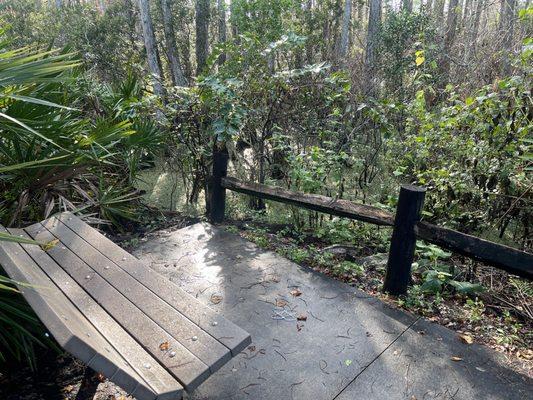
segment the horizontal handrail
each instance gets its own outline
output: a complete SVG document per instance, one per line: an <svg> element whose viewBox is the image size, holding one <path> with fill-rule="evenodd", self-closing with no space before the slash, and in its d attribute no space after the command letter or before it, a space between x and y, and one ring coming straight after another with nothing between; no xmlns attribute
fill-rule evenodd
<svg viewBox="0 0 533 400"><path fill-rule="evenodd" d="M357 204L346 200L338 199L316 194L309 194L301 192L288 190L256 183L247 183L234 178L227 177L222 179L221 184L224 188L237 192L261 198L294 205L311 210L349 218L383 226L394 226L394 215L391 213L376 207L367 205Z"/></svg>
<svg viewBox="0 0 533 400"><path fill-rule="evenodd" d="M529 279L533 279L533 254L457 231L432 224L422 221L415 223L415 231L416 237L511 273ZM304 193L261 184L244 182L234 178L224 177L221 180L221 186L226 189L245 194L265 199L294 205L303 208L357 220L383 226L394 226L395 217L392 213L373 206L357 204L347 200L336 199L321 195Z"/></svg>

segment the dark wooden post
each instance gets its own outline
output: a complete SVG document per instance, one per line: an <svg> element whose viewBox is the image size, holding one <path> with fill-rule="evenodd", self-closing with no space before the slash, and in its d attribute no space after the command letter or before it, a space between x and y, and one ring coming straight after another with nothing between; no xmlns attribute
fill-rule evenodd
<svg viewBox="0 0 533 400"><path fill-rule="evenodd" d="M225 143L223 142L216 141L214 145L213 154L213 161L211 183L211 189L209 215L211 223L221 223L224 219L225 210L226 190L222 187L221 182L222 178L226 177L229 157Z"/></svg>
<svg viewBox="0 0 533 400"><path fill-rule="evenodd" d="M420 219L425 196L426 189L411 185L402 185L400 191L396 212L387 265L387 270L384 285L384 291L394 295L406 294L411 278L411 266L414 256L416 242L415 225Z"/></svg>

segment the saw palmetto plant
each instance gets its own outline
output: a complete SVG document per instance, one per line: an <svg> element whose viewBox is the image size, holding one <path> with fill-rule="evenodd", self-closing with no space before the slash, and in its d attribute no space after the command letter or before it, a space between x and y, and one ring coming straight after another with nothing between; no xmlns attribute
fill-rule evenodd
<svg viewBox="0 0 533 400"><path fill-rule="evenodd" d="M78 69L79 64L73 54L56 51L38 51L32 48L12 49L4 33L0 29L0 223L6 226L15 226L45 218L54 212L66 209L87 214L100 221L120 226L125 220L135 220L134 206L139 197L131 185L135 170L143 159L159 145L160 136L153 125L132 118L132 100L123 96L135 96L135 82L128 82L129 89L115 92L110 87L103 113L90 113L83 109L83 100L75 86L83 72ZM18 292L17 286L23 286L0 274L0 362L9 356L34 364L34 346L50 343L44 334L45 330ZM18 242L25 240L2 232L0 239Z"/></svg>

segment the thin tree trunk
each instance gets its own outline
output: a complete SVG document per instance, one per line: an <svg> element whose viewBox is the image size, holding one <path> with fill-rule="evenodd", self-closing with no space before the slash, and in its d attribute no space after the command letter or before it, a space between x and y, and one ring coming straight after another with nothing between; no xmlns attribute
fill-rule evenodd
<svg viewBox="0 0 533 400"><path fill-rule="evenodd" d="M434 0L434 10L433 10L435 17L436 21L442 21L444 14L445 0Z"/></svg>
<svg viewBox="0 0 533 400"><path fill-rule="evenodd" d="M499 28L501 33L502 40L501 45L503 62L503 70L505 74L509 74L511 66L509 53L512 52L512 47L513 43L515 19L516 5L516 0L502 0L502 13L500 17L500 24Z"/></svg>
<svg viewBox="0 0 533 400"><path fill-rule="evenodd" d="M407 12L408 13L412 13L413 9L413 0L402 0L402 10Z"/></svg>
<svg viewBox="0 0 533 400"><path fill-rule="evenodd" d="M345 0L345 5L343 15L341 35L339 48L338 55L338 60L342 62L346 56L348 52L350 41L350 34L352 7L352 0Z"/></svg>
<svg viewBox="0 0 533 400"><path fill-rule="evenodd" d="M457 28L458 18L458 0L450 0L448 11L446 27L446 31L444 43L443 55L441 65L442 76L445 82L449 81L450 63L451 51L455 40Z"/></svg>
<svg viewBox="0 0 533 400"><path fill-rule="evenodd" d="M313 42L311 37L314 28L312 18L312 8L313 4L312 0L307 0L305 4L305 15L307 35L306 46L305 45L306 51L306 56L307 64L313 64L314 50Z"/></svg>
<svg viewBox="0 0 533 400"><path fill-rule="evenodd" d="M472 6L472 0L465 0L464 5L463 13L462 24L463 27L467 27L471 24L472 16L471 12Z"/></svg>
<svg viewBox="0 0 533 400"><path fill-rule="evenodd" d="M382 4L381 0L369 0L369 13L366 48L365 59L365 73L367 85L366 92L369 94L374 94L376 89L377 82L376 63L379 34L381 25L382 9Z"/></svg>
<svg viewBox="0 0 533 400"><path fill-rule="evenodd" d="M168 60L173 84L177 86L187 86L187 81L185 77L180 63L178 50L176 44L171 7L170 6L170 0L161 0L160 3L163 23L163 27L166 47L166 53Z"/></svg>
<svg viewBox="0 0 533 400"><path fill-rule="evenodd" d="M150 12L148 0L139 0L139 6L141 23L143 31L144 42L147 55L148 64L149 70L152 76L154 93L159 96L163 96L164 92L161 82L162 76L158 61L157 48Z"/></svg>
<svg viewBox="0 0 533 400"><path fill-rule="evenodd" d="M197 71L197 75L200 75L204 70L206 68L208 55L208 40L210 1L208 0L196 0L196 49Z"/></svg>
<svg viewBox="0 0 533 400"><path fill-rule="evenodd" d="M225 0L218 0L217 6L218 12L218 41L221 45L225 43L227 39L226 11L226 7ZM225 64L226 58L226 53L224 52L220 54L218 61L219 65Z"/></svg>
<svg viewBox="0 0 533 400"><path fill-rule="evenodd" d="M479 28L481 16L483 9L483 0L476 0L476 6L471 19L470 38L469 42L467 45L465 55L465 62L468 63L473 55L475 55Z"/></svg>

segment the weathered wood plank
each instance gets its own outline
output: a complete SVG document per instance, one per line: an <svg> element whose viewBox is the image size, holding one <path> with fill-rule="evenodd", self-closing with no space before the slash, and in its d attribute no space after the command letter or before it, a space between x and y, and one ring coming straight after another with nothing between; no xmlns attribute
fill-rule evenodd
<svg viewBox="0 0 533 400"><path fill-rule="evenodd" d="M221 184L222 178L226 177L229 157L225 142L220 142L215 139L215 143L213 145L213 157L212 174L210 184L210 199L209 206L210 208L209 213L211 222L215 223L219 223L223 221L225 213L226 194L224 188Z"/></svg>
<svg viewBox="0 0 533 400"><path fill-rule="evenodd" d="M84 240L64 224L57 219L51 219L44 224L56 237L60 238L61 242L76 254L83 254L83 258L90 267L120 292L179 342L193 354L207 365L212 373L217 370L230 359L230 353L228 349L159 297L156 291L152 291L124 271L112 261Z"/></svg>
<svg viewBox="0 0 533 400"><path fill-rule="evenodd" d="M308 194L255 183L246 183L233 178L226 177L221 179L222 186L230 190L249 195L270 200L291 204L311 210L349 218L384 226L393 226L394 222L394 216L390 213L379 208L371 206L358 204L345 200L337 199L315 194Z"/></svg>
<svg viewBox="0 0 533 400"><path fill-rule="evenodd" d="M27 245L21 245L30 256L78 309L124 358L127 363L138 373L149 386L150 390L156 395L158 400L173 399L181 397L183 388L169 373L160 366L158 362L145 351L113 318L86 293L83 288L79 285L47 254L39 246ZM142 384L131 394L139 399L148 398L147 393L142 393ZM15 235L30 238L22 229L9 229L9 232ZM152 365L148 370L144 365Z"/></svg>
<svg viewBox="0 0 533 400"><path fill-rule="evenodd" d="M150 289L213 337L229 348L234 356L251 343L250 335L242 329L223 317L215 311L199 302L198 300L164 277L158 274L94 229L90 227L74 215L69 213L56 214L56 217L99 251L118 265L126 272Z"/></svg>
<svg viewBox="0 0 533 400"><path fill-rule="evenodd" d="M410 185L405 185L401 187L395 218L395 223L391 240L388 259L386 276L384 282L384 290L393 295L405 294L411 279L411 267L414 257L416 244L415 225L421 218L421 213L425 196L425 188L422 188Z"/></svg>
<svg viewBox="0 0 533 400"><path fill-rule="evenodd" d="M143 380L136 372L132 370L123 358L78 311L66 297L30 257L18 243L0 242L0 263L8 275L15 280L32 286L18 286L25 298L47 328L57 341L61 347L84 362L90 367L116 382L128 392L133 392ZM155 395L143 397L147 399L154 399ZM0 226L0 231L7 232L4 228Z"/></svg>
<svg viewBox="0 0 533 400"><path fill-rule="evenodd" d="M130 301L85 263L82 259L63 244L59 244L46 252L75 280L127 331L178 380L188 390L194 389L209 376L209 367L200 360ZM41 224L36 224L24 229L33 239L49 241L57 238ZM168 346L175 354L160 350L160 344L168 342Z"/></svg>
<svg viewBox="0 0 533 400"><path fill-rule="evenodd" d="M416 233L419 238L474 259L496 267L513 274L529 279L533 279L533 254L524 252L511 247L499 244L450 229L441 227L425 222L418 222L416 226Z"/></svg>

